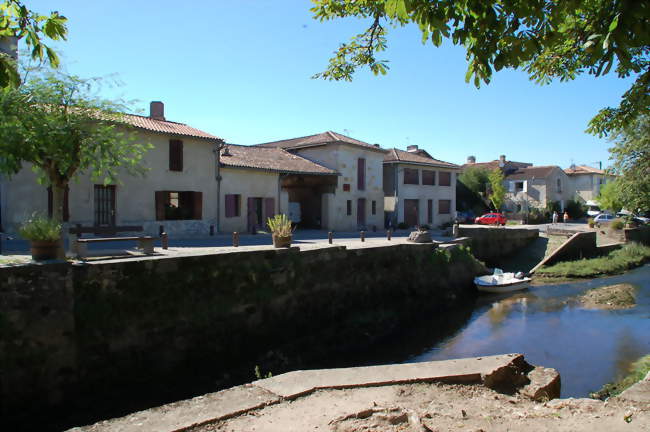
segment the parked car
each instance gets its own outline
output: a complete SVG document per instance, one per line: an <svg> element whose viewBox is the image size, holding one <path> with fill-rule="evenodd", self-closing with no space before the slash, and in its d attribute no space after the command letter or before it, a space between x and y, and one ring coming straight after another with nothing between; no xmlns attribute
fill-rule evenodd
<svg viewBox="0 0 650 432"><path fill-rule="evenodd" d="M500 213L488 213L474 219L476 224L491 225L500 225L505 226L507 221L506 217Z"/></svg>
<svg viewBox="0 0 650 432"><path fill-rule="evenodd" d="M615 218L613 215L606 213L601 213L594 217L594 222L599 224L608 223L612 222Z"/></svg>
<svg viewBox="0 0 650 432"><path fill-rule="evenodd" d="M622 210L622 211L617 213L616 216L620 218L626 219L630 219L638 224L643 225L650 223L650 218L645 217L634 214L628 211Z"/></svg>
<svg viewBox="0 0 650 432"><path fill-rule="evenodd" d="M474 223L475 217L474 213L470 210L470 211L463 212L461 211L457 212L457 219L459 223L468 224Z"/></svg>

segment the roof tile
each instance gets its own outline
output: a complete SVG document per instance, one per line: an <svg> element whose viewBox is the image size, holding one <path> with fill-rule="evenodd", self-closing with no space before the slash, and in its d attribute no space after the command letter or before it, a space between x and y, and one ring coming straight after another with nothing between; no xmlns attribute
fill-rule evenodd
<svg viewBox="0 0 650 432"><path fill-rule="evenodd" d="M441 167L460 169L460 166L455 164L439 160L432 158L429 154L424 151L419 151L418 153L405 151L395 148L388 150L384 157L384 162L400 162L411 163Z"/></svg>
<svg viewBox="0 0 650 432"><path fill-rule="evenodd" d="M187 125L186 124L162 120L158 120L148 117L131 114L125 114L121 119L127 123L137 128L159 133L211 140L219 141L223 141L223 139Z"/></svg>
<svg viewBox="0 0 650 432"><path fill-rule="evenodd" d="M344 143L362 147L376 151L384 152L386 151L377 146L331 131L327 131L322 133L308 136L257 144L258 147L278 147L286 149L294 149L331 143Z"/></svg>
<svg viewBox="0 0 650 432"><path fill-rule="evenodd" d="M268 148L257 146L245 146L229 144L227 147L228 151L228 156L223 149L220 159L222 165L226 167L235 167L259 169L268 171L288 173L298 173L322 175L338 175L337 171L331 169L280 148Z"/></svg>

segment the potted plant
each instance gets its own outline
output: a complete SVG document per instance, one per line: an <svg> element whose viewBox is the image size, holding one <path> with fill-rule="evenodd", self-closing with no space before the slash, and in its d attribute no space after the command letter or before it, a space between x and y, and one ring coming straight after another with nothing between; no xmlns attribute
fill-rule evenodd
<svg viewBox="0 0 650 432"><path fill-rule="evenodd" d="M61 231L61 224L51 219L34 213L31 218L21 225L19 232L20 236L30 241L32 258L37 261L52 259L56 259Z"/></svg>
<svg viewBox="0 0 650 432"><path fill-rule="evenodd" d="M292 227L291 220L284 214L278 214L271 218L267 218L267 224L272 234L273 244L275 248L287 247L291 247L292 235Z"/></svg>
<svg viewBox="0 0 650 432"><path fill-rule="evenodd" d="M588 221L588 225L590 228L594 228L595 224L594 218L589 217L587 221Z"/></svg>

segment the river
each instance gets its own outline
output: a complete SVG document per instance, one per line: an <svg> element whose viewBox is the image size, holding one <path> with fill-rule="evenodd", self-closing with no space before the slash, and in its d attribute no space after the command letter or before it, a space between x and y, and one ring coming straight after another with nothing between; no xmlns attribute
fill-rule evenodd
<svg viewBox="0 0 650 432"><path fill-rule="evenodd" d="M481 295L470 318L463 327L441 341L428 344L424 340L420 352L413 352L402 362L416 362L491 355L505 353L523 353L529 363L554 368L560 372L562 381L562 397L587 397L590 392L597 390L605 383L615 380L625 373L631 362L643 355L650 353L650 264L622 275L562 284L533 286L527 290L509 295ZM635 307L623 310L592 310L583 308L572 299L589 289L624 282L637 286Z"/></svg>

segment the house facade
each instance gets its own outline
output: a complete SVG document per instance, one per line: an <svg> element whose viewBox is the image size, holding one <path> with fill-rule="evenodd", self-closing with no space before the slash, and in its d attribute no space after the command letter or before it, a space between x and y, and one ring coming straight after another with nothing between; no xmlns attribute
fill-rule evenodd
<svg viewBox="0 0 650 432"><path fill-rule="evenodd" d="M571 167L564 170L573 183L576 195L580 197L584 202L596 200L600 193L600 190L604 184L608 183L614 180L614 176L606 173L604 170L582 165L572 165Z"/></svg>
<svg viewBox="0 0 650 432"><path fill-rule="evenodd" d="M516 213L525 212L532 208L545 208L548 202L559 202L561 210L564 211L566 202L575 198L575 191L572 179L558 166L531 166L521 168L505 176L506 195L505 210Z"/></svg>
<svg viewBox="0 0 650 432"><path fill-rule="evenodd" d="M332 185L313 184L305 179L294 178L285 185L290 207L300 214L300 226L304 228L317 228L338 231L354 231L360 229L379 229L384 225L383 180L383 160L385 151L378 147L334 132L329 131L320 134L260 144L256 147L283 149L290 153L316 163L337 173L336 183Z"/></svg>
<svg viewBox="0 0 650 432"><path fill-rule="evenodd" d="M383 170L383 181L384 203L386 226L397 227L402 224L411 227L426 225L431 227L441 225L453 221L456 215L456 179L461 166L435 159L426 152L414 145L408 147L406 151L392 148L384 155Z"/></svg>
<svg viewBox="0 0 650 432"><path fill-rule="evenodd" d="M150 116L125 115L124 120L131 128L137 141L151 144L152 148L146 152L142 164L147 170L145 176L135 176L124 173L118 176L118 183L107 185L93 181L87 173L82 173L70 184L64 200L64 219L71 224L81 224L85 226L109 226L142 225L147 234L158 235L161 224L170 235L183 234L197 235L208 233L210 225L216 225L217 201L216 160L215 150L223 143L222 139L184 124L168 121L164 118L164 105L160 102L151 102ZM51 196L47 188L37 183L37 179L29 164L25 164L22 170L10 178L3 177L0 181L0 208L2 227L6 232L15 233L18 226L34 212L51 213Z"/></svg>

